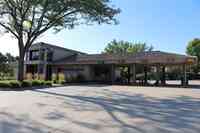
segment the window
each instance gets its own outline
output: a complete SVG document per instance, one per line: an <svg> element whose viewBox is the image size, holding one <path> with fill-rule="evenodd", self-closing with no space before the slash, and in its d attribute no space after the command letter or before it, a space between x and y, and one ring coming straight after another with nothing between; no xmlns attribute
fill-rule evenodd
<svg viewBox="0 0 200 133"><path fill-rule="evenodd" d="M43 62L45 59L45 49L42 49L40 54L40 58Z"/></svg>
<svg viewBox="0 0 200 133"><path fill-rule="evenodd" d="M52 61L53 59L53 52L48 52L47 55L47 61Z"/></svg>
<svg viewBox="0 0 200 133"><path fill-rule="evenodd" d="M39 50L33 50L35 51L30 51L30 60L39 60Z"/></svg>

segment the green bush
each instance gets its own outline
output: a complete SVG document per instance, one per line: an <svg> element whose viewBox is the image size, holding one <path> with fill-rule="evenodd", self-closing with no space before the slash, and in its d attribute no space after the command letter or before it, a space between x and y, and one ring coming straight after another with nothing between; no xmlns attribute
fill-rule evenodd
<svg viewBox="0 0 200 133"><path fill-rule="evenodd" d="M32 81L24 80L26 81L22 81L22 87L31 87L32 85Z"/></svg>
<svg viewBox="0 0 200 133"><path fill-rule="evenodd" d="M10 81L9 83L12 89L13 88L20 88L21 87L21 83L18 81Z"/></svg>
<svg viewBox="0 0 200 133"><path fill-rule="evenodd" d="M41 86L51 86L53 85L53 81L36 80L28 81L30 80L25 80L21 82L13 80L14 81L0 81L0 87L3 88L18 88L25 87L29 87L36 86L34 87ZM64 84L66 82L62 81L59 81L60 84Z"/></svg>
<svg viewBox="0 0 200 133"><path fill-rule="evenodd" d="M67 82L64 80L59 80L58 83L61 84L65 84Z"/></svg>
<svg viewBox="0 0 200 133"><path fill-rule="evenodd" d="M40 81L40 86L44 86L46 81L42 80L38 80Z"/></svg>
<svg viewBox="0 0 200 133"><path fill-rule="evenodd" d="M0 81L0 87L5 88L10 88L11 86L11 84L7 81Z"/></svg>
<svg viewBox="0 0 200 133"><path fill-rule="evenodd" d="M56 84L59 82L57 80L53 80L53 83Z"/></svg>
<svg viewBox="0 0 200 133"><path fill-rule="evenodd" d="M33 80L32 82L32 86L41 86L42 84L40 80Z"/></svg>
<svg viewBox="0 0 200 133"><path fill-rule="evenodd" d="M52 81L45 81L44 84L46 86L52 86L53 82L52 84Z"/></svg>

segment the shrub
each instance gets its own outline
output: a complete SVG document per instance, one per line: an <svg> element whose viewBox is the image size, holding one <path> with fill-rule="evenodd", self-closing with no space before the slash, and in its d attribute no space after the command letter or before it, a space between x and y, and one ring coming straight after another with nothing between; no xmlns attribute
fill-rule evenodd
<svg viewBox="0 0 200 133"><path fill-rule="evenodd" d="M61 84L65 84L67 82L64 80L59 80L58 83Z"/></svg>
<svg viewBox="0 0 200 133"><path fill-rule="evenodd" d="M55 84L57 80L57 76L54 72L52 75L52 80Z"/></svg>
<svg viewBox="0 0 200 133"><path fill-rule="evenodd" d="M32 82L32 86L41 86L42 84L40 80L33 80Z"/></svg>
<svg viewBox="0 0 200 133"><path fill-rule="evenodd" d="M11 84L7 81L0 81L0 87L5 88L10 88L11 86Z"/></svg>
<svg viewBox="0 0 200 133"><path fill-rule="evenodd" d="M38 80L40 81L40 85L43 86L45 85L45 81L43 80Z"/></svg>
<svg viewBox="0 0 200 133"><path fill-rule="evenodd" d="M32 86L32 82L27 80L23 81L22 82L22 87L31 87Z"/></svg>
<svg viewBox="0 0 200 133"><path fill-rule="evenodd" d="M13 88L20 88L21 87L21 83L18 81L10 81L9 83L12 89Z"/></svg>
<svg viewBox="0 0 200 133"><path fill-rule="evenodd" d="M48 86L52 86L53 82L52 84L52 81L46 81L45 80L44 85Z"/></svg>
<svg viewBox="0 0 200 133"><path fill-rule="evenodd" d="M36 86L34 87L41 86L52 86L53 82L51 81L37 80L31 80L33 81L29 80L25 80L21 82L13 80L14 81L0 81L0 87L5 88L18 88L25 87L29 87ZM64 82L64 81L62 82L58 82L61 84L65 83Z"/></svg>
<svg viewBox="0 0 200 133"><path fill-rule="evenodd" d="M65 81L65 75L63 73L59 73L58 76L59 81Z"/></svg>
<svg viewBox="0 0 200 133"><path fill-rule="evenodd" d="M53 80L54 85L55 84L59 83L58 80Z"/></svg>

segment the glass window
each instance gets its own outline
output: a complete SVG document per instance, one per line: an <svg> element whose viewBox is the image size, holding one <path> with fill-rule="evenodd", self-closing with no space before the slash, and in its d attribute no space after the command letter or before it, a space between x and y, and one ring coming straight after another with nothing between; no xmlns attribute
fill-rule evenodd
<svg viewBox="0 0 200 133"><path fill-rule="evenodd" d="M30 51L30 60L39 60L39 50L33 50L35 51Z"/></svg>
<svg viewBox="0 0 200 133"><path fill-rule="evenodd" d="M40 58L43 62L45 59L45 51L44 48L41 52L41 54Z"/></svg>
<svg viewBox="0 0 200 133"><path fill-rule="evenodd" d="M48 52L47 55L47 61L52 61L53 59L53 52Z"/></svg>

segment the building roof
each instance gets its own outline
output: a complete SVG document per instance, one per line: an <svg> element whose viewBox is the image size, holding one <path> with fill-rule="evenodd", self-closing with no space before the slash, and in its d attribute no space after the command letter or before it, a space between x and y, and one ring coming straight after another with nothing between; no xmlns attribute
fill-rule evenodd
<svg viewBox="0 0 200 133"><path fill-rule="evenodd" d="M41 42L39 42L32 45L32 47L33 47L37 45L51 48L55 49L59 49L72 52L77 53L84 54L88 54L83 52L82 52L70 49L58 46L52 44ZM30 47L30 49L31 49L31 48Z"/></svg>
<svg viewBox="0 0 200 133"><path fill-rule="evenodd" d="M151 51L147 52L142 52L134 54L122 54L124 55L118 54L96 54L74 55L58 61L55 61L54 64L63 64L61 65L68 64L130 64L134 63L143 64L164 64L168 65L179 64L194 64L197 62L197 58L192 56L181 55L181 54L170 53L159 51Z"/></svg>

